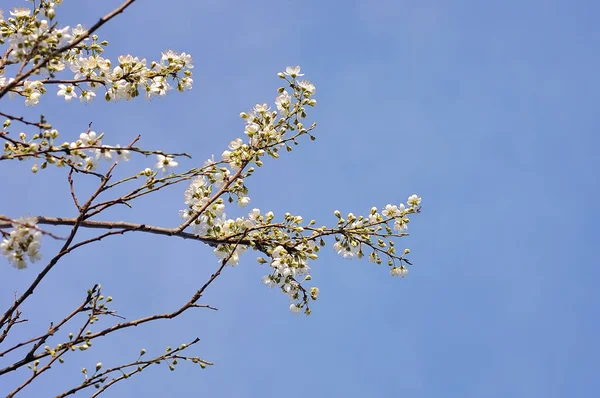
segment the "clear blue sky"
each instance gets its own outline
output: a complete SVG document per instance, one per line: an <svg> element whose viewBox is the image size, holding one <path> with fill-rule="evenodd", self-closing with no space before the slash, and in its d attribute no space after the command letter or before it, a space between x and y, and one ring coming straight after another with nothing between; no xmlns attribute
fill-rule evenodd
<svg viewBox="0 0 600 398"><path fill-rule="evenodd" d="M219 155L230 140L242 135L243 124L237 115L258 102L272 102L279 83L276 72L298 63L316 85L318 106L311 114L318 123L317 142L303 141L296 151L268 164L248 182L253 206L280 214L287 211L331 225L334 211L362 213L417 193L423 197L423 214L413 217L408 236L398 245L410 247L414 264L405 280L390 277L387 269L364 261L344 261L328 247L314 266L313 280L322 290L309 318L290 315L286 298L259 283L265 271L248 253L236 269L228 269L203 299L220 310L189 312L177 320L155 323L96 343L93 350L77 356L23 396L44 396L80 376L78 367L134 359L142 346L150 353L200 337L194 352L217 365L204 371L182 364L175 373L158 367L109 390L106 396L319 397L595 397L600 390L598 278L598 201L600 69L598 3L590 1L357 1L251 2L174 0L167 2L138 2L98 33L111 42L109 56L130 53L153 60L165 49L190 52L195 58L194 91L148 102L142 99L126 103L64 104L48 97L35 111L47 113L66 140L81 133L90 121L107 136L106 143L124 143L142 133L142 146L193 153L194 160L181 163L191 168L213 154ZM34 297L43 307L24 306L30 324L18 327L25 339L64 313L97 281L123 315L130 318L173 309L199 287L217 264L209 248L191 242L152 236L136 235L104 242L72 256L53 271ZM74 215L64 178L58 171L30 177L25 164L0 167L0 212L14 216L26 214ZM139 202L135 210L114 212L106 217L173 226L183 205L183 185L153 199ZM67 2L59 12L66 24L91 24L119 3L111 2ZM0 272L2 305L34 278L41 264L19 273L6 263ZM4 101L5 111L22 109L20 104ZM126 167L147 167L141 159ZM5 380L26 377L22 372Z"/></svg>

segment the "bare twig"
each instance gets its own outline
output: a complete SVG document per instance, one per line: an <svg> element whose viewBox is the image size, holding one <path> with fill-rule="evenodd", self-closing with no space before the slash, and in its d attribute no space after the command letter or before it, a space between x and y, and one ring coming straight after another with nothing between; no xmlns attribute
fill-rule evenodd
<svg viewBox="0 0 600 398"><path fill-rule="evenodd" d="M32 122L25 120L25 118L21 116L15 116L2 112L0 112L0 116L4 117L11 120L20 122L26 125L33 126L37 127L41 129L47 129L51 127L49 124L40 122Z"/></svg>

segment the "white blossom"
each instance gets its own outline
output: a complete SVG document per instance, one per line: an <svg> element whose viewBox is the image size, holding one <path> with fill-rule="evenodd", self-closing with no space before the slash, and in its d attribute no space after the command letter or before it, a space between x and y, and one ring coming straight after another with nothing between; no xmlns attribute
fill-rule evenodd
<svg viewBox="0 0 600 398"><path fill-rule="evenodd" d="M316 89L314 85L309 81L304 80L298 82L298 86L311 95L315 93Z"/></svg>
<svg viewBox="0 0 600 398"><path fill-rule="evenodd" d="M158 169L165 173L171 168L177 167L179 163L175 161L172 156L159 154L157 156L157 160L158 160L155 166Z"/></svg>
<svg viewBox="0 0 600 398"><path fill-rule="evenodd" d="M302 310L302 308L297 304L291 304L289 308L291 313L295 314L299 314Z"/></svg>
<svg viewBox="0 0 600 398"><path fill-rule="evenodd" d="M90 90L85 90L87 91L83 91L80 96L80 101L83 102L88 103L92 101L93 101L96 96L96 93Z"/></svg>
<svg viewBox="0 0 600 398"><path fill-rule="evenodd" d="M249 204L251 200L249 197L246 196L244 197L239 198L238 203L239 207L243 208Z"/></svg>
<svg viewBox="0 0 600 398"><path fill-rule="evenodd" d="M421 202L421 198L419 197L415 194L414 194L410 196L409 197L407 201L407 202L409 206L415 207L419 206Z"/></svg>
<svg viewBox="0 0 600 398"><path fill-rule="evenodd" d="M387 204L382 212L382 215L385 217L395 217L400 215L400 213L398 207L395 205Z"/></svg>
<svg viewBox="0 0 600 398"><path fill-rule="evenodd" d="M16 269L23 269L27 267L27 258L32 264L41 258L40 250L40 243L42 235L36 226L34 218L21 218L13 223L13 229L0 243L0 252Z"/></svg>
<svg viewBox="0 0 600 398"><path fill-rule="evenodd" d="M10 11L10 15L16 18L21 18L30 16L31 12L31 9L27 8L14 8L13 11Z"/></svg>
<svg viewBox="0 0 600 398"><path fill-rule="evenodd" d="M82 142L84 146L99 146L101 145L101 141L98 137L96 132L92 131L88 131L90 132L81 133L79 138Z"/></svg>
<svg viewBox="0 0 600 398"><path fill-rule="evenodd" d="M77 94L75 91L74 87L70 85L68 86L63 84L59 84L58 87L59 87L59 91L57 93L58 96L63 96L68 103L72 98L77 98Z"/></svg>
<svg viewBox="0 0 600 398"><path fill-rule="evenodd" d="M397 267L394 266L390 271L390 274L393 276L397 276L402 278L406 276L408 274L408 270L407 268L403 266Z"/></svg>
<svg viewBox="0 0 600 398"><path fill-rule="evenodd" d="M288 66L285 71L284 74L292 77L293 78L297 77L298 76L303 76L305 75L300 73L301 69L300 66Z"/></svg>

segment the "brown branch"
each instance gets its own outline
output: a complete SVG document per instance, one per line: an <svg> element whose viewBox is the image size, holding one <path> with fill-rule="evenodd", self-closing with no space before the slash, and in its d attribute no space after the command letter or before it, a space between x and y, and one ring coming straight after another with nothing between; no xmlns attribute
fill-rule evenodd
<svg viewBox="0 0 600 398"><path fill-rule="evenodd" d="M51 127L50 125L46 123L36 122L31 122L24 119L24 117L20 116L15 116L1 112L0 111L0 116L4 117L11 120L20 122L26 125L33 126L37 127L41 129L47 129Z"/></svg>
<svg viewBox="0 0 600 398"><path fill-rule="evenodd" d="M12 154L9 156L4 155L0 156L0 160L8 160L32 157L38 157L42 155L46 155L56 153L62 153L70 155L74 152L78 152L86 150L92 150L96 149L105 150L127 150L148 156L153 154L174 157L183 157L192 158L188 153L167 153L157 150L145 150L132 146L122 147L104 146L90 145L88 146L82 146L73 148L67 147L57 147L53 146L46 149L39 150L34 152ZM29 146L29 144L14 140L9 139L4 133L0 135L3 139L11 141L15 145Z"/></svg>
<svg viewBox="0 0 600 398"><path fill-rule="evenodd" d="M73 168L71 168L67 177L70 189L71 196L73 200L74 204L78 210L79 211L81 211L81 206L80 206L77 198L75 193L74 184L72 176L73 172Z"/></svg>
<svg viewBox="0 0 600 398"><path fill-rule="evenodd" d="M14 63L15 62L10 62L8 59L9 56L12 51L12 48L8 48L0 60L0 69L4 68L7 65Z"/></svg>
<svg viewBox="0 0 600 398"><path fill-rule="evenodd" d="M14 225L14 224L26 227L31 228L43 234L51 237L57 240L65 240L65 238L56 235L48 231L46 231L36 226L31 225L26 222L10 219L4 216L0 215L0 229L9 227Z"/></svg>
<svg viewBox="0 0 600 398"><path fill-rule="evenodd" d="M17 309L11 316L8 320L5 328L0 335L0 343L2 343L8 335L8 334L13 326L19 323L22 323L28 321L26 320L21 320L20 317L22 313ZM0 354L1 358L2 354Z"/></svg>
<svg viewBox="0 0 600 398"><path fill-rule="evenodd" d="M107 82L102 80L87 78L79 79L49 79L49 78L43 80L44 84L71 84L75 85L81 83L96 83L101 84L105 86L107 85Z"/></svg>

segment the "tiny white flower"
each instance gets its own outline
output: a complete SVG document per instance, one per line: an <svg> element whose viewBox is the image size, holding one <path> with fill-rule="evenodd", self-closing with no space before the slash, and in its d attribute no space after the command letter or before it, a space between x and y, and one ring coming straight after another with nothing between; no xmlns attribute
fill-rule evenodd
<svg viewBox="0 0 600 398"><path fill-rule="evenodd" d="M94 100L95 96L96 98L96 93L90 90L86 90L88 91L83 91L80 96L80 101L82 102L89 103Z"/></svg>
<svg viewBox="0 0 600 398"><path fill-rule="evenodd" d="M206 160L203 165L204 168L212 166L216 164L215 160L214 159L214 154L211 158Z"/></svg>
<svg viewBox="0 0 600 398"><path fill-rule="evenodd" d="M301 305L295 304L291 304L289 308L291 313L295 314L299 314L302 310L300 306Z"/></svg>
<svg viewBox="0 0 600 398"><path fill-rule="evenodd" d="M420 197L415 194L414 194L410 196L409 197L407 201L408 205L415 207L419 206L419 205L421 202L421 197Z"/></svg>
<svg viewBox="0 0 600 398"><path fill-rule="evenodd" d="M394 266L390 271L391 276L397 276L402 278L406 276L408 273L408 269L402 265L403 266L397 267Z"/></svg>
<svg viewBox="0 0 600 398"><path fill-rule="evenodd" d="M53 19L55 15L55 10L52 8L48 8L45 10L45 14L48 18Z"/></svg>
<svg viewBox="0 0 600 398"><path fill-rule="evenodd" d="M276 283L272 278L271 275L266 275L262 277L262 283L269 287L270 288L274 287Z"/></svg>
<svg viewBox="0 0 600 398"><path fill-rule="evenodd" d="M311 95L315 93L316 89L314 85L309 81L304 80L298 82L298 86Z"/></svg>
<svg viewBox="0 0 600 398"><path fill-rule="evenodd" d="M94 151L98 160L103 159L108 161L112 159L112 155L111 150L106 148L110 148L110 147L103 145L103 147L101 148L95 149Z"/></svg>
<svg viewBox="0 0 600 398"><path fill-rule="evenodd" d="M161 61L166 64L172 63L177 61L181 58L180 57L177 53L172 50L166 50L168 51L162 53Z"/></svg>
<svg viewBox="0 0 600 398"><path fill-rule="evenodd" d="M130 153L129 150L123 149L121 149L120 145L116 145L113 150L117 153L117 161L122 161L126 162L129 161L130 157Z"/></svg>
<svg viewBox="0 0 600 398"><path fill-rule="evenodd" d="M231 152L227 150L225 150L222 154L222 160L226 162L230 162L230 158Z"/></svg>
<svg viewBox="0 0 600 398"><path fill-rule="evenodd" d="M399 233L404 233L407 231L408 227L408 219L406 218L399 218L394 222L394 226L395 230Z"/></svg>
<svg viewBox="0 0 600 398"><path fill-rule="evenodd" d="M83 26L80 24L79 24L71 30L74 37L82 35L86 33L87 31L87 29Z"/></svg>
<svg viewBox="0 0 600 398"><path fill-rule="evenodd" d="M257 113L265 113L269 111L270 109L266 103L262 104L256 104L254 108L254 111Z"/></svg>
<svg viewBox="0 0 600 398"><path fill-rule="evenodd" d="M86 147L87 146L97 146L101 145L101 140L97 139L97 135L95 131L91 131L89 132L80 134L80 139Z"/></svg>
<svg viewBox="0 0 600 398"><path fill-rule="evenodd" d="M284 112L289 106L291 102L291 98L287 91L283 91L276 99L275 103L276 103L277 108L280 112Z"/></svg>
<svg viewBox="0 0 600 398"><path fill-rule="evenodd" d="M380 217L378 213L373 213L375 214L369 214L368 219L370 224L374 224L378 222Z"/></svg>
<svg viewBox="0 0 600 398"><path fill-rule="evenodd" d="M243 140L240 138L238 138L230 142L229 147L229 149L234 150L238 149L239 148L243 145Z"/></svg>
<svg viewBox="0 0 600 398"><path fill-rule="evenodd" d="M160 154L157 155L157 160L158 160L155 166L158 169L165 173L167 172L169 168L173 168L178 166L178 162L175 161L172 156L167 156Z"/></svg>
<svg viewBox="0 0 600 398"><path fill-rule="evenodd" d="M250 198L246 196L246 197L239 198L238 203L239 207L243 208L249 204L251 200Z"/></svg>
<svg viewBox="0 0 600 398"><path fill-rule="evenodd" d="M191 55L184 52L179 56L179 59L184 62L186 68L187 67L189 69L193 69L193 59Z"/></svg>
<svg viewBox="0 0 600 398"><path fill-rule="evenodd" d="M247 134L253 134L257 133L260 129L260 127L258 124L254 123L249 123L245 128L246 135Z"/></svg>
<svg viewBox="0 0 600 398"><path fill-rule="evenodd" d="M257 208L255 208L251 210L248 215L248 218L253 221L257 221L259 218L261 214L260 215L260 210Z"/></svg>
<svg viewBox="0 0 600 398"><path fill-rule="evenodd" d="M193 86L193 79L190 77L186 77L181 79L181 86L186 90L191 90Z"/></svg>
<svg viewBox="0 0 600 398"><path fill-rule="evenodd" d="M59 91L57 93L58 96L64 96L64 97L67 102L71 101L72 98L77 98L77 94L75 91L74 86L69 85L69 86L63 84L59 84L58 87L59 87Z"/></svg>
<svg viewBox="0 0 600 398"><path fill-rule="evenodd" d="M385 217L395 217L399 215L399 211L397 206L395 205L387 204L382 212L382 215Z"/></svg>
<svg viewBox="0 0 600 398"><path fill-rule="evenodd" d="M89 156L85 158L85 168L86 170L91 171L95 169L97 164L96 161L96 159L91 156Z"/></svg>
<svg viewBox="0 0 600 398"><path fill-rule="evenodd" d="M150 87L150 92L157 95L162 96L166 95L167 91L171 89L171 87L167 81L163 76L157 76L152 79L152 84Z"/></svg>
<svg viewBox="0 0 600 398"><path fill-rule="evenodd" d="M25 101L26 106L34 106L38 104L39 103L39 99L41 96L41 94L39 92L35 91L29 95Z"/></svg>
<svg viewBox="0 0 600 398"><path fill-rule="evenodd" d="M11 16L18 18L28 17L31 13L31 9L25 8L14 8L13 11L10 12Z"/></svg>
<svg viewBox="0 0 600 398"><path fill-rule="evenodd" d="M301 67L299 66L288 66L285 71L284 74L292 77L293 78L297 77L298 76L303 76L305 75L300 73L301 69Z"/></svg>

